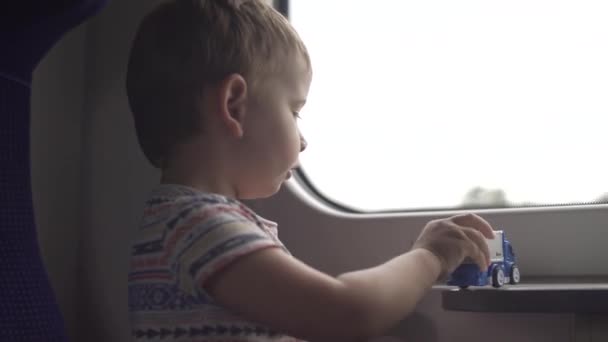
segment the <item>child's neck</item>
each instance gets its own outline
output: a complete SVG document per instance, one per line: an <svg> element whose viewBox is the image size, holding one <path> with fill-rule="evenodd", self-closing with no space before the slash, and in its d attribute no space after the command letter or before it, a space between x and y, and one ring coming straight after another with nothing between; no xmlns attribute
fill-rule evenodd
<svg viewBox="0 0 608 342"><path fill-rule="evenodd" d="M199 173L189 172L195 170L189 170L183 173L183 169L175 168L166 168L162 171L160 183L163 184L175 184L187 186L203 192L219 194L227 197L236 199L237 197L235 188L219 173L219 174L212 172L203 172Z"/></svg>
<svg viewBox="0 0 608 342"><path fill-rule="evenodd" d="M175 147L168 156L163 167L161 177L161 183L168 184L178 184L187 186L205 192L219 194L234 199L238 199L238 192L236 187L233 172L234 168L232 159L225 157L232 155L221 136L207 135L202 135L192 140Z"/></svg>

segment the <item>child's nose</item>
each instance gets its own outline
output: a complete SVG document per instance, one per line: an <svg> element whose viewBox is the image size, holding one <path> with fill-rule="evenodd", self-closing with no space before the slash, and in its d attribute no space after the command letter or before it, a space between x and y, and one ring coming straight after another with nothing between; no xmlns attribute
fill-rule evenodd
<svg viewBox="0 0 608 342"><path fill-rule="evenodd" d="M306 148L308 144L306 140L303 136L304 135L300 134L300 152L303 152Z"/></svg>

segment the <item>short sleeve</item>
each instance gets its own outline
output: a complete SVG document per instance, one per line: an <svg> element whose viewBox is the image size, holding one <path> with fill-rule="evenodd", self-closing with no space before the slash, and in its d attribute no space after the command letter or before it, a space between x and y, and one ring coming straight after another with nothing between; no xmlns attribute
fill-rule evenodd
<svg viewBox="0 0 608 342"><path fill-rule="evenodd" d="M266 248L283 246L277 239L260 225L245 208L233 203L218 203L211 205L207 204L190 209L188 213L180 215L179 221L174 226L176 236L180 237L175 246L174 263L182 289L194 295L203 289L207 280L232 262L250 253Z"/></svg>

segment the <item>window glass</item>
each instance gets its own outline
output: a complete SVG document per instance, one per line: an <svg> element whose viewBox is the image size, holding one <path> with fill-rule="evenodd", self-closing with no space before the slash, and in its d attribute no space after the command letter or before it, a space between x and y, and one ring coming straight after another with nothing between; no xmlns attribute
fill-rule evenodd
<svg viewBox="0 0 608 342"><path fill-rule="evenodd" d="M290 0L290 19L306 43L312 59L314 75L308 102L302 113L301 128L309 143L308 148L300 157L303 171L314 187L330 200L360 210L425 209L543 205L608 201L608 19L608 2L581 0L524 0L502 1L474 0L388 1L338 0L326 1Z"/></svg>

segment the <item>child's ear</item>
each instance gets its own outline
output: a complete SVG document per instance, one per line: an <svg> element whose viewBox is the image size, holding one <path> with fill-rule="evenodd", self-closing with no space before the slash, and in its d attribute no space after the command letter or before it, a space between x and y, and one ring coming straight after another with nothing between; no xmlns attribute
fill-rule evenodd
<svg viewBox="0 0 608 342"><path fill-rule="evenodd" d="M239 138L243 136L243 127L247 104L248 92L247 81L239 74L232 74L223 80L220 92L220 118L232 136Z"/></svg>

